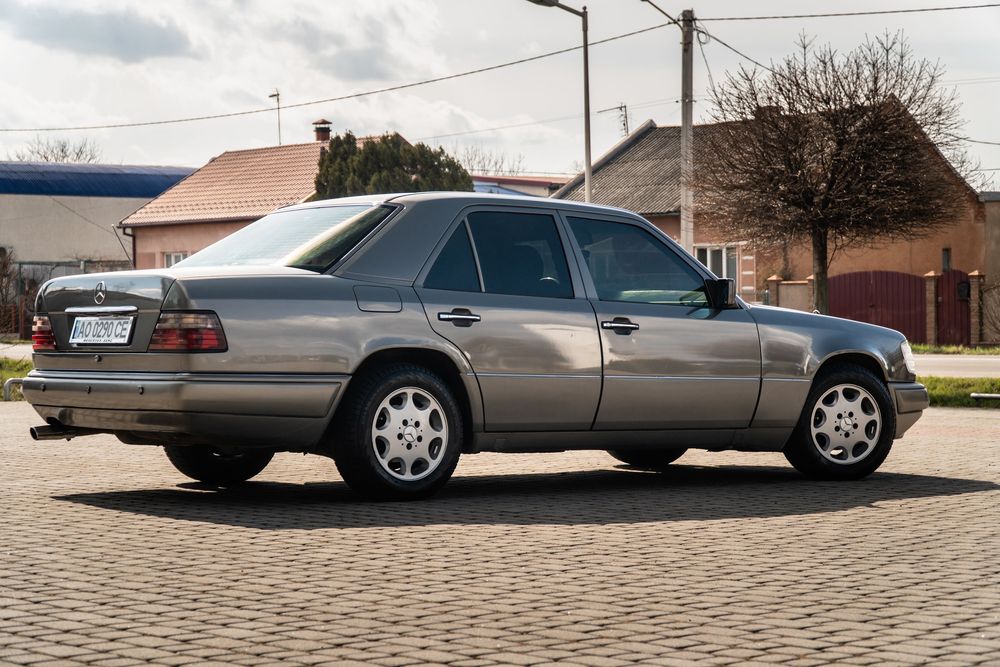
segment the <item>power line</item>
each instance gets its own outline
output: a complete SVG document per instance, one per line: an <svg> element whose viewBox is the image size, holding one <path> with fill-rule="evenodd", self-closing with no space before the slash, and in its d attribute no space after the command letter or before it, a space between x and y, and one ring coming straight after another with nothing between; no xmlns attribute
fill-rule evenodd
<svg viewBox="0 0 1000 667"><path fill-rule="evenodd" d="M966 142L978 144L989 145L1000 146L1000 142L994 141L989 141L973 139L968 137L961 136L957 136L956 138Z"/></svg>
<svg viewBox="0 0 1000 667"><path fill-rule="evenodd" d="M283 109L296 108L341 101L408 89L416 87L455 79L505 68L583 49L582 45L578 45L524 58L453 74L346 95L283 105ZM23 128L0 128L0 132L11 133L97 130L142 127L193 122L242 116L273 112L271 107L173 119L137 122L98 124L81 126ZM590 46L600 45L660 29L672 24L664 23L590 42Z"/></svg>
<svg viewBox="0 0 1000 667"><path fill-rule="evenodd" d="M707 18L699 17L698 21L741 21L764 20L841 17L883 15L929 12L935 12L1000 7L1000 3L989 3L987 4L954 6L889 10L880 10L848 12L806 14L780 15L746 16L712 17Z"/></svg>
<svg viewBox="0 0 1000 667"><path fill-rule="evenodd" d="M772 68L764 64L732 46L714 34L702 28L697 31L705 35L706 35L726 48L743 58L751 62L765 70L774 74L778 73Z"/></svg>

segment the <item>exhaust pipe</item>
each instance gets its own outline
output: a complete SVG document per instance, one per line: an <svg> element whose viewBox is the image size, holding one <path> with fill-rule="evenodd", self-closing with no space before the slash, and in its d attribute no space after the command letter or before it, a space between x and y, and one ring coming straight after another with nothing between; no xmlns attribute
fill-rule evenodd
<svg viewBox="0 0 1000 667"><path fill-rule="evenodd" d="M31 427L29 430L32 439L36 441L49 440L57 440L64 439L68 441L74 437L94 434L101 432L93 429L80 429L59 425L43 425L41 426Z"/></svg>

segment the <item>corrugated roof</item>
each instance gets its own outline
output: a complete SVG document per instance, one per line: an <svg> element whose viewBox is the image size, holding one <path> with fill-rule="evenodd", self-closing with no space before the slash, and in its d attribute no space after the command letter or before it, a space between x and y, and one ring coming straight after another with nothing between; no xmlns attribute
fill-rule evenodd
<svg viewBox="0 0 1000 667"><path fill-rule="evenodd" d="M326 146L325 142L304 143L225 152L122 221L124 227L202 222L249 220L257 219L282 206L303 201L312 195L321 149Z"/></svg>
<svg viewBox="0 0 1000 667"><path fill-rule="evenodd" d="M194 171L186 167L31 162L0 161L0 194L140 198L154 198Z"/></svg>
<svg viewBox="0 0 1000 667"><path fill-rule="evenodd" d="M649 120L600 158L594 166L592 176L592 203L623 208L643 214L677 212L680 207L680 128L676 126L658 127ZM552 197L580 201L584 201L584 183L582 174L575 177Z"/></svg>

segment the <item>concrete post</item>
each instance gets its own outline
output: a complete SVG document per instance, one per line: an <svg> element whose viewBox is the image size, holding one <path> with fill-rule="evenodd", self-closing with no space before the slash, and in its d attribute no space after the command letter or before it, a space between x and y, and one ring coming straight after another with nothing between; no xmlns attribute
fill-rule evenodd
<svg viewBox="0 0 1000 667"><path fill-rule="evenodd" d="M775 274L770 277L766 280L769 297L769 305L774 306L779 306L780 304L779 292L782 281L781 277Z"/></svg>
<svg viewBox="0 0 1000 667"><path fill-rule="evenodd" d="M811 274L812 275L807 276L806 280L808 284L808 303L812 305L813 310L816 311L815 284L815 276Z"/></svg>
<svg viewBox="0 0 1000 667"><path fill-rule="evenodd" d="M937 285L938 275L933 270L924 275L926 291L925 303L926 307L926 343L929 345L937 345Z"/></svg>
<svg viewBox="0 0 1000 667"><path fill-rule="evenodd" d="M968 275L970 287L970 345L975 346L981 344L983 331L982 322L982 285L985 277L986 276L977 270L972 272Z"/></svg>

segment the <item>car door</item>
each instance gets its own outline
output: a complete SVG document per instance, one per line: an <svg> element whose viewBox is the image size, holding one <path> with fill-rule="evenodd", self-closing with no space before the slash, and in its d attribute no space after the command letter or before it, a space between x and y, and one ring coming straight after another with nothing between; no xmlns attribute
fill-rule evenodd
<svg viewBox="0 0 1000 667"><path fill-rule="evenodd" d="M567 262L565 241L553 214L536 209L468 209L450 231L417 282L417 291L433 329L461 349L469 360L479 382L484 404L486 431L589 430L595 415L601 391L601 353L594 312L585 294L575 262Z"/></svg>
<svg viewBox="0 0 1000 667"><path fill-rule="evenodd" d="M747 427L752 419L759 393L761 369L760 346L755 322L744 308L718 309L709 306L704 285L705 274L642 223L567 214L567 220L600 327L604 365L604 385L594 429L694 429Z"/></svg>

